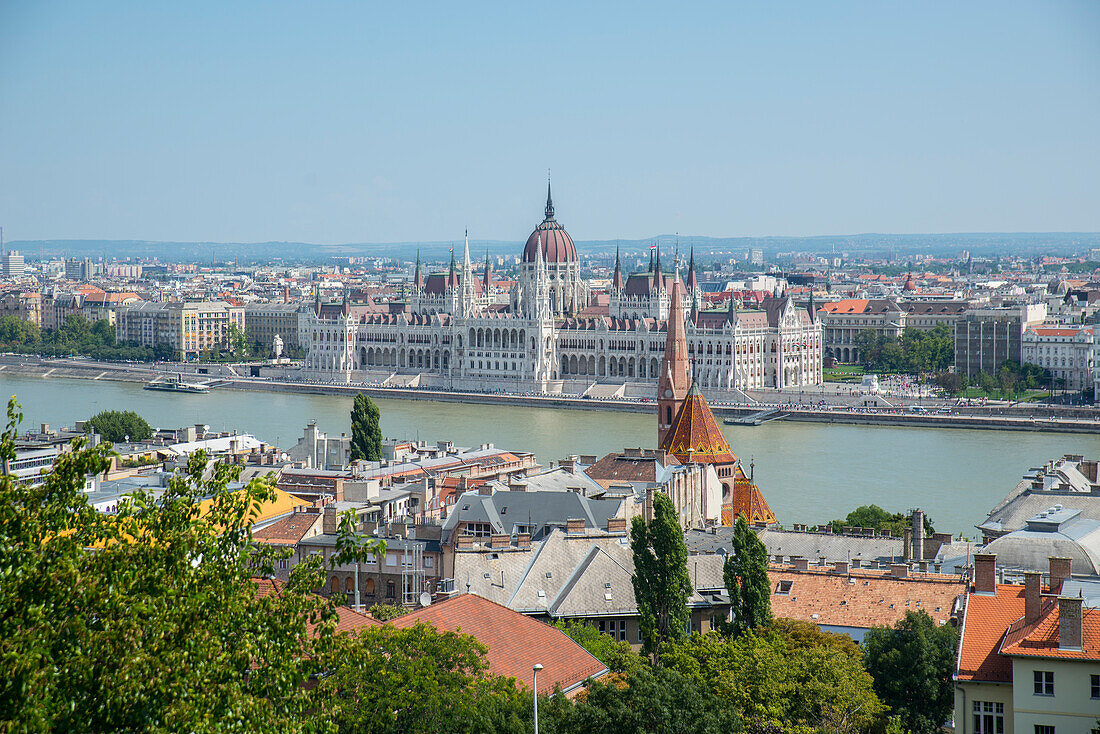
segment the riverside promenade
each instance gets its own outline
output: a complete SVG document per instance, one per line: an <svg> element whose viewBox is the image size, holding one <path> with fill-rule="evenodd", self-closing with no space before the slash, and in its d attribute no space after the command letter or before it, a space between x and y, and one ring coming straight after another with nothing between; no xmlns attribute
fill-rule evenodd
<svg viewBox="0 0 1100 734"><path fill-rule="evenodd" d="M891 404L879 399L877 405L829 404L802 405L792 402L777 402L784 397L776 395L771 402L765 392L758 401L745 403L712 403L713 412L720 418L745 418L770 407L778 407L781 411L771 419L807 422L923 428L944 428L1100 434L1100 409L1081 406L1054 406L992 402L985 405L956 406L940 401L931 407ZM186 365L189 376L205 378L214 389L352 396L359 392L381 398L458 403L491 404L527 407L646 413L656 410L654 402L648 399L590 398L569 395L488 393L374 385L303 382L237 376L224 365L209 365L210 371L218 374L194 374L195 365ZM136 363L114 363L72 358L44 359L31 355L0 355L0 383L5 373L49 379L99 380L144 383L173 368Z"/></svg>

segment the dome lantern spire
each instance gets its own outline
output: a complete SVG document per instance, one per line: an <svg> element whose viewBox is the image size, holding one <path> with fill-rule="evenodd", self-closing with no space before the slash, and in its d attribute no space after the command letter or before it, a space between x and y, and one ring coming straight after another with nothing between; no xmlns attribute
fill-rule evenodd
<svg viewBox="0 0 1100 734"><path fill-rule="evenodd" d="M547 203L545 209L545 219L550 220L554 219L555 212L552 200L551 189L550 170L548 169Z"/></svg>

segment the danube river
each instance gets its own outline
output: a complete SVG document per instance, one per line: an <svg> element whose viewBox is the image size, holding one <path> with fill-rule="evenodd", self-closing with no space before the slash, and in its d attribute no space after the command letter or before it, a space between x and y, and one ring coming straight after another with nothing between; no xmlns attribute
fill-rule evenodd
<svg viewBox="0 0 1100 734"><path fill-rule="evenodd" d="M893 511L922 506L940 530L973 537L975 527L1029 468L1067 453L1100 455L1100 443L1095 435L1086 435L818 424L775 421L759 426L723 426L732 447L745 463L754 460L756 480L782 523L818 523L841 517L858 505L875 503ZM65 427L104 409L133 409L156 427L169 428L204 422L214 429L239 430L286 448L296 442L308 421L315 419L321 430L334 434L349 431L351 398L306 394L215 390L205 395L182 395L142 390L138 384L86 380L21 377L0 372L0 390L4 396L19 395L27 426L42 423ZM629 446L651 447L655 442L655 417L634 413L378 399L385 436L433 441L448 439L463 447L489 442L507 448L534 452L544 464L572 454L603 454Z"/></svg>

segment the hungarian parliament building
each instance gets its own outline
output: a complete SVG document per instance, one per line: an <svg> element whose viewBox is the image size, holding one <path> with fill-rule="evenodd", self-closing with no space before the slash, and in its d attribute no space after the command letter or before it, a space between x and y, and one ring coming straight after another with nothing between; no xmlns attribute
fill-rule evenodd
<svg viewBox="0 0 1100 734"><path fill-rule="evenodd" d="M689 357L697 384L708 396L734 399L739 391L766 388L794 389L822 382L823 330L812 309L799 308L786 296L767 297L758 309L741 308L731 296L728 307L717 311L699 310L703 299L692 256L682 280L677 262L670 274L662 268L659 250L651 255L651 265L645 272L623 275L618 256L609 289L596 291L582 277L574 240L557 221L548 185L545 217L526 241L516 281L506 291L496 287L488 262L480 269L471 264L468 241L458 265L453 255L448 272L425 275L417 261L411 296L404 303L384 304L316 303L299 318L299 340L308 351L301 377L322 381L367 382L446 389L520 393L529 392L652 397L663 359L673 283L680 283Z"/></svg>

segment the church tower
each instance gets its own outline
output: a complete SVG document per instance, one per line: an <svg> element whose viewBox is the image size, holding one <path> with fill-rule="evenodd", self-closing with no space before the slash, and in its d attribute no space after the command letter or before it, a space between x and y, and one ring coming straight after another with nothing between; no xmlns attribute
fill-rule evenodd
<svg viewBox="0 0 1100 734"><path fill-rule="evenodd" d="M658 445L662 445L669 430L689 389L689 373L688 356L682 300L682 287L677 273L673 282L664 356L657 388L658 408Z"/></svg>

